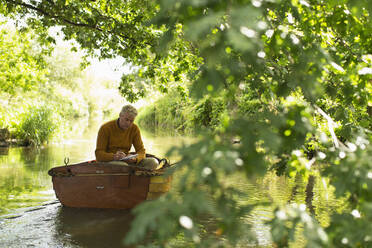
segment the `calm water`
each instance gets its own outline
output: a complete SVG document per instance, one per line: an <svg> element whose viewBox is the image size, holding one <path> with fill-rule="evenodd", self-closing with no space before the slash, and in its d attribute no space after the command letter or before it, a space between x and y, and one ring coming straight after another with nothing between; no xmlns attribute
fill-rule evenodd
<svg viewBox="0 0 372 248"><path fill-rule="evenodd" d="M113 247L121 247L121 241L130 226L133 217L128 210L110 210L78 209L62 207L54 193L51 178L47 173L50 168L64 165L64 158L69 158L69 164L94 159L94 152L97 126L73 139L49 145L43 148L37 149L20 147L0 148L0 247ZM143 132L143 138L147 152L163 157L170 146L187 142L187 139L174 137L157 137ZM178 158L170 158L172 163Z"/></svg>
<svg viewBox="0 0 372 248"><path fill-rule="evenodd" d="M56 143L40 149L24 148L0 148L0 247L64 247L108 247L112 248L121 247L122 240L129 228L133 217L128 210L111 210L79 209L62 207L56 198L52 186L51 177L46 173L50 168L63 165L65 156L69 158L70 163L74 163L94 159L95 137L97 129L74 139L66 140L61 144ZM291 184L282 178L270 177L259 180L252 185L238 178L232 179L232 183L251 192L251 201L275 198L275 201L284 203L291 198ZM255 234L258 240L258 244L242 244L242 247L271 247L269 228L263 224L272 217L271 209L262 207L254 210L251 216L247 216L247 221L253 224ZM169 147L191 141L184 138L176 137L155 137L143 132L143 138L147 152L163 157ZM178 158L171 158L173 163Z"/></svg>

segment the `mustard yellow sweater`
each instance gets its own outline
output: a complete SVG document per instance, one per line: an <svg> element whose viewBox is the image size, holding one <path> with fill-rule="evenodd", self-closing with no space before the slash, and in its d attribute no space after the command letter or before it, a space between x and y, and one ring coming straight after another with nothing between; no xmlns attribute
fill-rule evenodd
<svg viewBox="0 0 372 248"><path fill-rule="evenodd" d="M139 128L136 124L132 124L128 129L124 130L120 129L118 124L118 120L113 120L106 123L101 126L98 133L95 153L97 161L112 161L115 153L120 150L126 153L130 151L132 145L134 146L135 150L138 155L137 160L138 164L145 156L145 151L140 132Z"/></svg>

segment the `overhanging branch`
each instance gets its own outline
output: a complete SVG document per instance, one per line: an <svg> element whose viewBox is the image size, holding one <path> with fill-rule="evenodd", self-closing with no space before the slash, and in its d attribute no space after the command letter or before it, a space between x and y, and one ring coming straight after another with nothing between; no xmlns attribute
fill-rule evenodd
<svg viewBox="0 0 372 248"><path fill-rule="evenodd" d="M11 3L15 5L24 7L30 10L36 11L39 14L46 17L56 20L57 22L78 27L88 28L91 29L96 30L100 32L106 32L112 34L117 35L125 40L131 40L133 44L137 42L136 41L129 37L113 31L109 30L104 30L94 25L90 25L85 23L80 23L72 21L71 20L59 15L54 15L49 13L43 9L39 7L23 2L16 1L12 0L6 0L6 2ZM50 1L49 1L48 2L52 4L54 3Z"/></svg>

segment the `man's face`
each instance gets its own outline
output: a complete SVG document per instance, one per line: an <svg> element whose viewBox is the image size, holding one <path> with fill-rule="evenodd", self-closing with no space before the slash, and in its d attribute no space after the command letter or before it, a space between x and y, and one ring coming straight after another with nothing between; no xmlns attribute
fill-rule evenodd
<svg viewBox="0 0 372 248"><path fill-rule="evenodd" d="M119 125L121 129L125 130L129 128L133 123L135 118L136 117L129 113L123 113L125 114L120 114L119 117Z"/></svg>

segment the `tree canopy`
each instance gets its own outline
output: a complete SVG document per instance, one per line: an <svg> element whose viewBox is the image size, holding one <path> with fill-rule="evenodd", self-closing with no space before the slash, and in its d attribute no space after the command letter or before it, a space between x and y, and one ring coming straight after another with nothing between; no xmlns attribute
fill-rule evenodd
<svg viewBox="0 0 372 248"><path fill-rule="evenodd" d="M183 158L178 167L184 171L179 187L181 194L176 196L171 194L152 202L143 204L135 210L138 215L126 240L129 244L137 242L149 231L163 245L181 230L196 246L208 246L217 240L215 233L204 239L200 239L198 216L207 214L217 221L218 233L226 238L226 244L234 246L242 236L246 227L243 217L250 213L254 206L241 204L238 200L240 193L233 186L224 184L224 177L243 171L247 176L262 175L269 167L286 176L302 175L306 179L316 170L336 188L336 195L348 197L350 212L334 213L329 226L324 229L299 206L278 206L271 222L273 242L286 247L294 232L287 228L287 223L302 224L308 247L338 246L353 247L366 247L371 244L372 193L371 135L372 81L372 4L367 1L278 0L196 1L100 1L48 0L34 1L6 0L1 2L0 9L3 14L16 19L27 20L27 24L45 35L44 42L54 41L47 34L48 27L59 25L66 39L75 39L81 47L93 55L105 58L120 56L133 65L133 72L122 76L120 91L129 100L134 101L146 95L146 90L156 89L166 93L171 87L193 97L225 95L228 112L222 119L222 128L212 133L204 133L199 143L178 150ZM240 145L232 146L231 139L239 139ZM253 111L245 106L254 106ZM357 234L353 229L358 226Z"/></svg>
<svg viewBox="0 0 372 248"><path fill-rule="evenodd" d="M44 55L48 53L48 49L34 49L40 46L33 46L32 43L35 42L35 35L30 37L23 32L19 33L15 29L5 28L5 24L0 25L0 39L2 43L0 58L2 62L0 65L0 90L9 94L15 94L17 90L27 91L36 88L45 81L45 64L43 58ZM13 49L15 43L20 44L17 49ZM35 74L35 71L39 73Z"/></svg>

